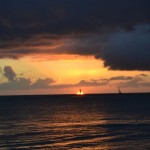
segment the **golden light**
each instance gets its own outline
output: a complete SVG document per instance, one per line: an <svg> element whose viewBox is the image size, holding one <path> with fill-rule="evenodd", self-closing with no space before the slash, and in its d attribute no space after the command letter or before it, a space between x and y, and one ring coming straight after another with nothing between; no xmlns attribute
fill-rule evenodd
<svg viewBox="0 0 150 150"><path fill-rule="evenodd" d="M77 95L84 95L84 94L81 90L81 88L77 93Z"/></svg>

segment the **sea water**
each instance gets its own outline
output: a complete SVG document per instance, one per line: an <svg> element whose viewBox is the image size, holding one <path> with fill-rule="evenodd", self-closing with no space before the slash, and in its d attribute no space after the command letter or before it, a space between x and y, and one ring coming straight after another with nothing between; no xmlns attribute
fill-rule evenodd
<svg viewBox="0 0 150 150"><path fill-rule="evenodd" d="M37 96L6 96L0 97L0 149L27 149L66 150L136 150L141 150L150 149L150 94L108 94L104 95L87 95L81 96L77 95Z"/></svg>

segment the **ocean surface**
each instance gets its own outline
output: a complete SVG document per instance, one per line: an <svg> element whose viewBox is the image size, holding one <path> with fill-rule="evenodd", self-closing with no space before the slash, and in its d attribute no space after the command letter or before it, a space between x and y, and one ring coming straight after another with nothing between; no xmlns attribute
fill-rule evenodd
<svg viewBox="0 0 150 150"><path fill-rule="evenodd" d="M10 150L21 149L28 150L32 149L55 150L150 150L150 94L109 94L107 95L86 95L82 96L72 95L43 96L16 96L0 97L0 150Z"/></svg>

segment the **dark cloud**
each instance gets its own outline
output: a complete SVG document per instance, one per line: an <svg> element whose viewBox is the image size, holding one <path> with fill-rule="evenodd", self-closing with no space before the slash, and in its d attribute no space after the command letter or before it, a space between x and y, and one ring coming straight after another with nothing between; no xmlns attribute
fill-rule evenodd
<svg viewBox="0 0 150 150"><path fill-rule="evenodd" d="M122 83L118 84L122 87L140 87L141 80L142 81L144 80L142 78L138 76L139 77L136 77L133 79L129 81Z"/></svg>
<svg viewBox="0 0 150 150"><path fill-rule="evenodd" d="M130 87L134 87L138 88L141 87L150 87L150 82L145 80L144 77L146 77L142 75L138 75L136 76L132 79L128 81L119 83L119 86L122 87L126 88Z"/></svg>
<svg viewBox="0 0 150 150"><path fill-rule="evenodd" d="M141 76L145 77L149 76L146 74L140 74Z"/></svg>
<svg viewBox="0 0 150 150"><path fill-rule="evenodd" d="M25 90L32 89L41 89L56 88L56 89L59 88L66 88L77 87L81 87L98 86L104 86L108 84L107 82L103 82L89 81L82 80L78 83L74 84L52 84L56 82L51 78L41 79L39 79L33 83L30 78L18 78L14 80L15 81L1 83L0 85L0 89L3 90L20 90L27 89Z"/></svg>
<svg viewBox="0 0 150 150"><path fill-rule="evenodd" d="M150 14L149 6L150 2L146 0L136 0L136 2L128 0L85 0L82 1L78 0L74 1L74 0L40 0L13 0L13 2L10 0L0 0L0 11L1 33L2 37L8 39L13 37L18 38L26 39L34 35L41 34L54 34L61 35L73 33L79 33L96 32L103 29L121 27L125 28L126 30L130 30L136 25L141 23L145 23L149 22L150 18L149 14Z"/></svg>
<svg viewBox="0 0 150 150"><path fill-rule="evenodd" d="M5 66L4 69L4 75L8 80L9 81L14 81L15 77L16 77L16 73L15 72L12 68L11 66Z"/></svg>
<svg viewBox="0 0 150 150"><path fill-rule="evenodd" d="M55 81L55 80L51 78L39 79L41 78L37 79L34 83L30 78L18 77L17 76L17 75L11 66L5 66L4 69L2 69L0 68L1 69L0 72L2 72L2 75L8 79L8 81L1 83L0 84L0 89L4 90L8 90L23 89L36 89L49 88L50 85L56 82Z"/></svg>
<svg viewBox="0 0 150 150"><path fill-rule="evenodd" d="M33 82L32 81L30 78L25 78L21 77L23 78L17 78L14 80L9 82L5 82L0 84L0 89L3 90L20 90L27 89L25 90L34 89L43 89L50 88L50 85L55 82L54 80L50 78L42 79L38 79L37 81Z"/></svg>
<svg viewBox="0 0 150 150"><path fill-rule="evenodd" d="M148 75L144 74L138 74L140 75L132 76L116 76L106 79L108 78L103 78L97 81L96 79L96 82L101 81L102 81L106 84L104 85L109 85L113 86L115 85L116 86L117 85L124 88L130 88L128 87L132 88L134 87L135 88L146 87L150 87L150 83L147 79ZM113 81L115 81L118 81L114 83L116 84L113 83Z"/></svg>
<svg viewBox="0 0 150 150"><path fill-rule="evenodd" d="M150 70L150 65L149 67L150 61L149 57L150 55L150 27L148 26L137 26L134 31L129 32L121 31L113 35L108 42L107 45L102 53L102 56L100 56L104 61L105 62L104 65L114 70Z"/></svg>
<svg viewBox="0 0 150 150"><path fill-rule="evenodd" d="M100 81L104 81L102 82L109 83L115 81L128 81L133 79L135 77L127 76L113 76L115 77L107 78L102 78L98 80Z"/></svg>
<svg viewBox="0 0 150 150"><path fill-rule="evenodd" d="M133 77L127 76L115 76L117 77L112 77L109 79L110 81L121 80L129 80L133 79Z"/></svg>
<svg viewBox="0 0 150 150"><path fill-rule="evenodd" d="M54 89L60 88L64 88L81 87L98 86L105 86L109 83L107 82L90 81L82 80L78 83L74 84L52 84L55 83L55 82L56 81L51 78L42 79L38 79L34 82L32 82L30 78L18 78L14 80L15 81L1 83L0 85L0 89L3 90L20 90L27 89L25 90L34 89L41 89L56 88Z"/></svg>
<svg viewBox="0 0 150 150"><path fill-rule="evenodd" d="M18 0L0 0L0 58L12 58L16 59L26 55L45 54L69 54L92 55L99 59L103 59L105 66L115 70L150 70L150 58L149 60L150 52L150 12L150 1L146 0L138 0L134 1L128 0L66 0Z"/></svg>
<svg viewBox="0 0 150 150"><path fill-rule="evenodd" d="M49 88L50 84L55 83L55 80L51 78L48 78L44 79L39 79L34 83L32 84L32 88Z"/></svg>
<svg viewBox="0 0 150 150"><path fill-rule="evenodd" d="M28 89L26 90L30 89L31 81L32 80L24 78L20 78L15 80L14 81L6 82L0 84L0 89L3 90L15 90L18 89L16 90Z"/></svg>
<svg viewBox="0 0 150 150"><path fill-rule="evenodd" d="M102 82L99 82L95 80L95 81L90 80L92 81L90 81L82 80L76 85L79 86L86 86L84 87L89 86L103 86L108 85L108 82L104 82L106 81Z"/></svg>

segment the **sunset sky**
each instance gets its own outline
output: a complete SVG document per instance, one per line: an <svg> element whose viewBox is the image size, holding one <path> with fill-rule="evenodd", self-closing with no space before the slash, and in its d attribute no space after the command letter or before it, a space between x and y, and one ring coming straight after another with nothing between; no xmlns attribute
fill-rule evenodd
<svg viewBox="0 0 150 150"><path fill-rule="evenodd" d="M150 0L138 0L134 1L130 0L0 0L0 95L25 94L75 94L80 88L86 93L113 93L118 92L117 87L119 86L123 92L150 92Z"/></svg>

